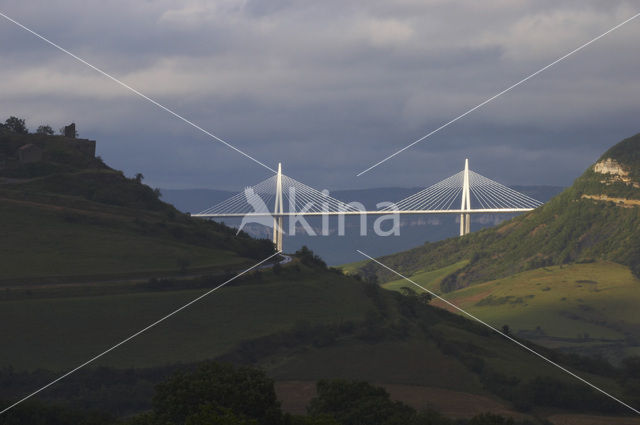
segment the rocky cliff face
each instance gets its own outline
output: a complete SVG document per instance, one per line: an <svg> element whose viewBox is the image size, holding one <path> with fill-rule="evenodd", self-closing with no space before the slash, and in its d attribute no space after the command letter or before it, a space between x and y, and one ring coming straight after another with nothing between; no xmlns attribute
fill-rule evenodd
<svg viewBox="0 0 640 425"><path fill-rule="evenodd" d="M611 174L623 178L628 177L629 173L624 167L615 160L610 158L608 158L597 162L594 166L594 171L603 174Z"/></svg>
<svg viewBox="0 0 640 425"><path fill-rule="evenodd" d="M593 166L589 167L586 171L574 184L578 196L594 200L612 202L620 206L637 206L636 201L640 200L640 133L620 142L605 152Z"/></svg>
<svg viewBox="0 0 640 425"><path fill-rule="evenodd" d="M605 176L605 178L599 182L609 185L618 182L624 183L628 185L632 185L635 187L640 187L640 183L632 181L630 175L630 171L628 167L611 158L607 158L597 162L594 166L594 172Z"/></svg>

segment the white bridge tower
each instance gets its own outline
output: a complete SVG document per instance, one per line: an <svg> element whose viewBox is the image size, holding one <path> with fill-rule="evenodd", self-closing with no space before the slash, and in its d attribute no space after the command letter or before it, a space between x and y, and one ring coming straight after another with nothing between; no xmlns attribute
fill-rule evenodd
<svg viewBox="0 0 640 425"><path fill-rule="evenodd" d="M470 211L470 196L469 173L469 163L468 159L465 159L465 166L463 176L462 198L461 205L461 211ZM470 213L461 213L460 216L460 237L470 233Z"/></svg>
<svg viewBox="0 0 640 425"><path fill-rule="evenodd" d="M273 235L273 242L277 251L282 251L283 247L283 207L282 184L282 177L281 162L278 165L278 170L276 180L276 190L275 203L273 217L274 222Z"/></svg>

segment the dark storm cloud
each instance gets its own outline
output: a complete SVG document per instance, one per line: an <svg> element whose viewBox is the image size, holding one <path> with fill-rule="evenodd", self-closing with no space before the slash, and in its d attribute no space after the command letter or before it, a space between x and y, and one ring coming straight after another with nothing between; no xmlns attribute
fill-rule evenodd
<svg viewBox="0 0 640 425"><path fill-rule="evenodd" d="M355 174L635 13L634 2L489 0L482 2L446 1L231 1L79 2L25 2L0 0L0 10L187 117L269 165L284 162L286 172L316 187L413 186L430 183L460 169L465 156L483 173L507 183L568 184L609 145L640 130L638 122L640 83L636 75L640 60L635 43L640 33L640 21L631 23L361 178ZM76 120L82 136L98 139L98 152L110 163L128 173L143 172L151 184L167 187L204 187L236 189L269 176L267 171L173 118L4 20L0 22L0 111L26 116L32 128L45 121L56 127Z"/></svg>

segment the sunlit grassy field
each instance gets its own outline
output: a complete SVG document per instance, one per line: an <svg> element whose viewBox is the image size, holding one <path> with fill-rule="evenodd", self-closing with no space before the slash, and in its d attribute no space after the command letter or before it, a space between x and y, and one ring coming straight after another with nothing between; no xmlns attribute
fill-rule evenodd
<svg viewBox="0 0 640 425"><path fill-rule="evenodd" d="M551 347L596 347L629 340L629 336L637 333L640 328L640 317L637 313L637 307L640 303L640 280L634 277L627 267L611 262L595 262L541 268L516 274L505 278L474 285L441 295L450 301L496 327L509 326L512 331ZM440 294L439 283L443 277L465 265L461 262L445 268L433 271L417 273L410 278L430 290ZM403 279L383 284L385 288L397 290L406 285L419 292L421 290ZM637 353L632 346L624 353L628 355ZM433 304L448 308L444 303L434 300Z"/></svg>
<svg viewBox="0 0 640 425"><path fill-rule="evenodd" d="M410 277L415 283L433 292L438 293L440 292L439 285L443 278L461 268L465 266L468 262L467 260L463 260L452 265L431 271L423 271L416 273ZM418 292L422 291L419 287L404 279L400 279L388 282L387 282L382 285L385 289L394 290L399 290L400 288L407 287Z"/></svg>

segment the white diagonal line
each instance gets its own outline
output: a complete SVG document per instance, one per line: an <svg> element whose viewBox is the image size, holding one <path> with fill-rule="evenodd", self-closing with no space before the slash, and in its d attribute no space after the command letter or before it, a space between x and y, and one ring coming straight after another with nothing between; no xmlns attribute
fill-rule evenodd
<svg viewBox="0 0 640 425"><path fill-rule="evenodd" d="M547 362L603 394L636 413L640 415L640 411L629 405L581 377L522 343L505 333L497 329L475 316L438 295L384 264L360 250L356 250L357 252L398 276L418 287L455 309L467 316L497 333Z"/></svg>
<svg viewBox="0 0 640 425"><path fill-rule="evenodd" d="M640 15L640 12L589 41L578 47L544 67L531 74L523 79L477 105L425 135L373 165L357 174L358 177L392 158L454 123L460 119L480 108L539 74L565 59L626 24Z"/></svg>
<svg viewBox="0 0 640 425"><path fill-rule="evenodd" d="M234 280L259 266L270 259L281 253L281 250L264 259L219 285L201 295L170 313L137 332L90 359L73 369L11 405L0 411L1 415L23 402L72 374L117 348L157 325L193 304L217 290L223 287Z"/></svg>
<svg viewBox="0 0 640 425"><path fill-rule="evenodd" d="M249 159L275 173L277 172L270 167L212 133L204 129L198 125L149 97L99 68L93 65L43 36L3 13L0 11L0 16L4 18L37 37L52 46L77 60L118 84L151 103L200 131Z"/></svg>

